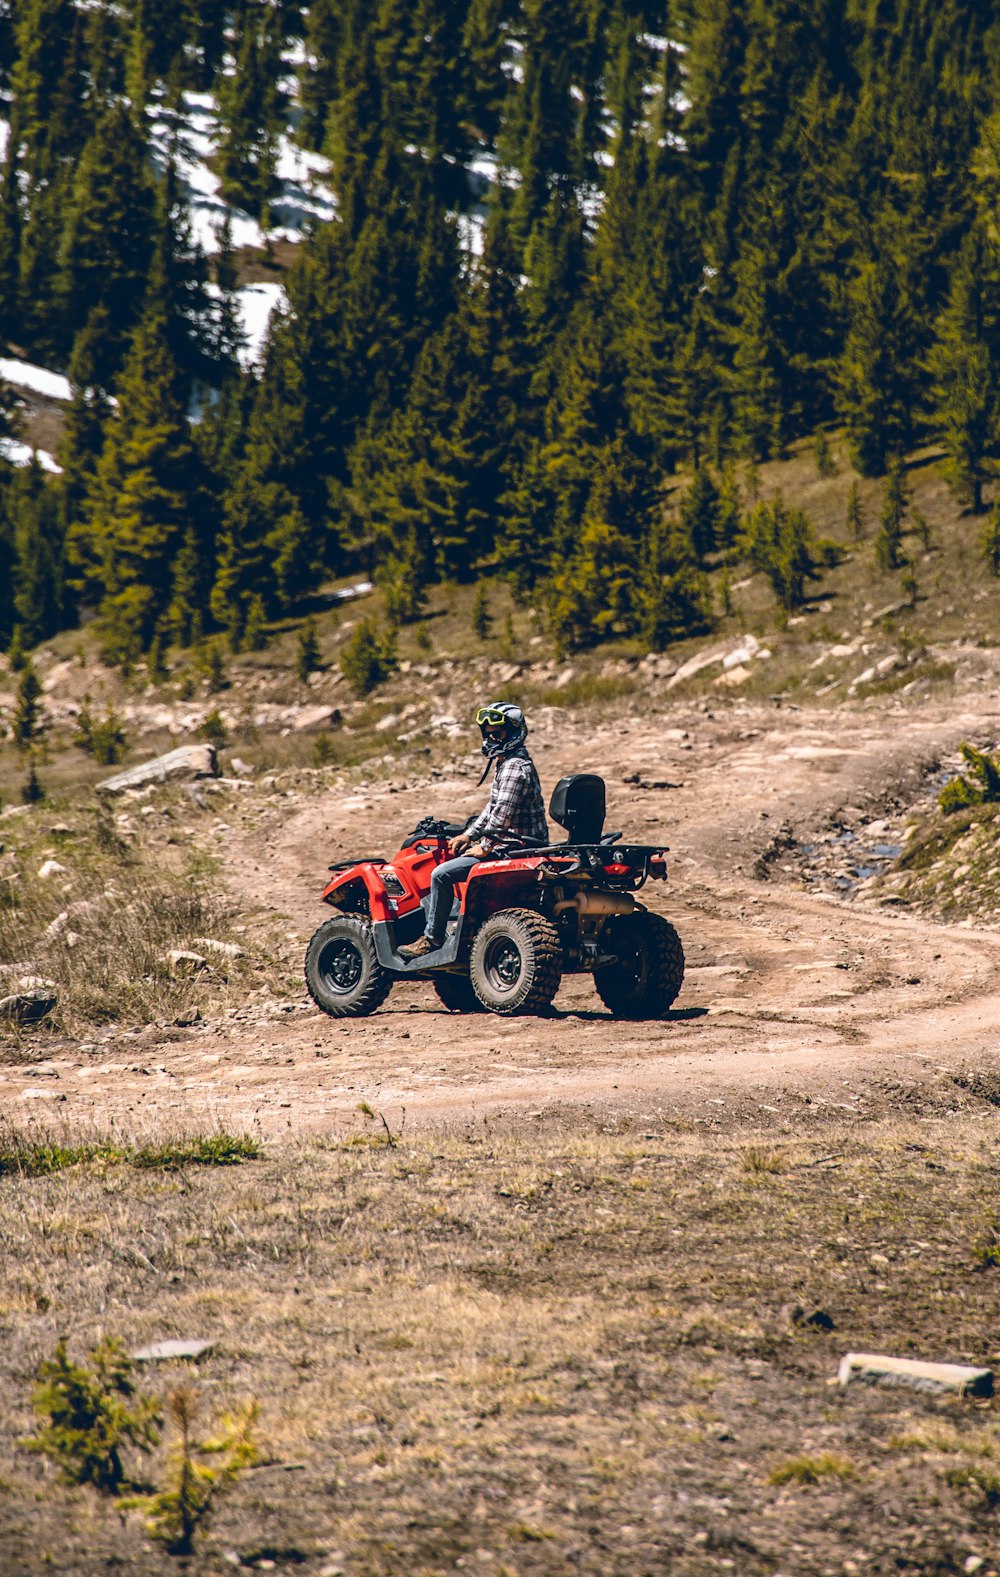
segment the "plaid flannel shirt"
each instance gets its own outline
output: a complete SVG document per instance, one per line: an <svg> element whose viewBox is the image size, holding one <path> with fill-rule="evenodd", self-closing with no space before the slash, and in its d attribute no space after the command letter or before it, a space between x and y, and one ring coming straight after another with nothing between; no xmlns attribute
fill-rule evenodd
<svg viewBox="0 0 1000 1577"><path fill-rule="evenodd" d="M518 838L522 836L548 843L549 838L540 783L535 766L523 747L498 761L488 804L482 813L466 828L466 832L488 852L502 846L516 844Z"/></svg>

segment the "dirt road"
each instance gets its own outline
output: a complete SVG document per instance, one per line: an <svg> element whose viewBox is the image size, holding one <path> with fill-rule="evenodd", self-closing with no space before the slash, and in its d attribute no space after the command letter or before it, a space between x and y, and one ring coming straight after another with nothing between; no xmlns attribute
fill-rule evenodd
<svg viewBox="0 0 1000 1577"><path fill-rule="evenodd" d="M929 772L964 737L988 742L1000 727L1000 702L990 695L958 709L814 712L733 703L649 719L632 709L598 724L552 711L541 715L532 742L547 793L565 770L601 770L609 784L609 828L671 846L671 881L651 898L680 930L689 963L684 990L665 1023L623 1024L610 1019L586 979L568 979L549 1017L511 1020L447 1014L428 986L399 987L372 1019L346 1023L327 1020L303 997L268 1016L256 1008L188 1031L145 1030L88 1050L66 1045L47 1063L2 1068L0 1104L23 1121L28 1112L73 1126L105 1128L110 1116L135 1128L215 1124L269 1134L339 1131L359 1123L360 1102L383 1114L393 1129L449 1119L476 1122L542 1116L566 1103L593 1110L595 1120L652 1124L682 1113L712 1123L781 1124L785 1112L868 1113L907 1099L953 1103L955 1072L992 1065L1000 1038L1000 933L930 923L866 903L800 889L771 858L789 832L801 838L913 802L928 792ZM384 783L348 795L292 796L223 835L226 872L235 892L254 895L262 913L281 917L291 965L324 915L318 900L327 861L355 853L389 854L421 814L467 814L481 802L472 754L443 775L410 784ZM761 859L774 880L760 881Z"/></svg>

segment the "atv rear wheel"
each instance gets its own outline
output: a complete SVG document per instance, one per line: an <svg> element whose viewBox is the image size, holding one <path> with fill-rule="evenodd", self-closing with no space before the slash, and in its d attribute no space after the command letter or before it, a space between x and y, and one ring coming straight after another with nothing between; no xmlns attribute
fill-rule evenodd
<svg viewBox="0 0 1000 1577"><path fill-rule="evenodd" d="M391 989L393 977L378 963L370 924L367 920L344 915L327 920L316 931L308 946L305 963L305 978L310 995L322 1010L333 1017L358 1017L368 1015L381 1005Z"/></svg>
<svg viewBox="0 0 1000 1577"><path fill-rule="evenodd" d="M660 916L646 910L608 921L601 938L604 949L617 955L617 962L599 967L594 972L595 986L603 1002L618 1018L656 1018L666 1012L679 993L683 981L685 962L682 944L674 927Z"/></svg>
<svg viewBox="0 0 1000 1577"><path fill-rule="evenodd" d="M443 1006L450 1011L476 1013L483 1011L483 1006L476 994L468 976L458 974L439 972L431 977L434 988Z"/></svg>
<svg viewBox="0 0 1000 1577"><path fill-rule="evenodd" d="M470 960L470 979L476 995L486 1009L504 1015L535 1012L551 1003L559 987L563 965L563 955L558 930L553 922L529 909L512 908L493 915L480 927L473 942Z"/></svg>

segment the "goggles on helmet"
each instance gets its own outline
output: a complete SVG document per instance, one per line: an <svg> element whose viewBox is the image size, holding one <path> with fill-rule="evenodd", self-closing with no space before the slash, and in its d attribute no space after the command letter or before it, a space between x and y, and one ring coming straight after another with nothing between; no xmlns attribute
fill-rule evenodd
<svg viewBox="0 0 1000 1577"><path fill-rule="evenodd" d="M494 727L506 725L511 721L505 708L494 706L487 706L478 708L475 720L479 727Z"/></svg>

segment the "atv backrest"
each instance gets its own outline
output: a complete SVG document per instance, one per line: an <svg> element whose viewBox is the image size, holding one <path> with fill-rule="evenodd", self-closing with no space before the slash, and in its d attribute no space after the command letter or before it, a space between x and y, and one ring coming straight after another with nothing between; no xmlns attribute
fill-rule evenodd
<svg viewBox="0 0 1000 1577"><path fill-rule="evenodd" d="M549 812L552 818L567 831L567 841L571 843L596 844L601 839L606 811L606 795L604 779L594 774L576 774L563 777L556 785L550 803Z"/></svg>

